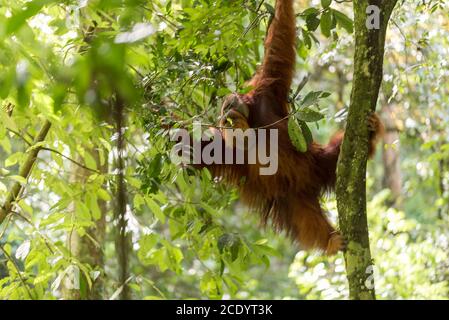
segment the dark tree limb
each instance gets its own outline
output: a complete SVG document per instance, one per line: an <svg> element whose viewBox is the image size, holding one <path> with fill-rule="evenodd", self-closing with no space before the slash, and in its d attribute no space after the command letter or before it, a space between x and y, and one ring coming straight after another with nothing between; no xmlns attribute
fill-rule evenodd
<svg viewBox="0 0 449 320"><path fill-rule="evenodd" d="M119 271L119 283L121 287L120 298L122 300L130 300L130 289L128 284L129 272L129 266L130 236L126 229L128 224L126 216L127 196L127 190L125 178L125 163L124 154L126 145L125 136L125 108L123 100L117 95L116 99L113 103L113 115L115 123L115 127L117 134L115 165L117 172L116 181L115 196L116 202L114 208L114 218L117 224L116 227L115 246L116 248Z"/></svg>
<svg viewBox="0 0 449 320"><path fill-rule="evenodd" d="M17 198L19 197L23 188L20 182L15 182L12 187L3 205L0 209L0 225L11 211ZM31 172L33 166L37 158L39 152L42 148L40 147L36 147L29 150L27 159L21 167L18 175L26 179L27 179ZM51 126L51 123L47 120L42 127L40 131L34 140L33 145L37 145L39 143L45 140L46 137Z"/></svg>

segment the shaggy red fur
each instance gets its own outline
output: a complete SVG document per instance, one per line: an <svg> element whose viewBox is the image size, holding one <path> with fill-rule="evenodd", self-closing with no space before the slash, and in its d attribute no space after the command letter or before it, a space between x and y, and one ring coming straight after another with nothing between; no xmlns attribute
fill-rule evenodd
<svg viewBox="0 0 449 320"><path fill-rule="evenodd" d="M261 214L264 222L271 220L277 229L284 230L305 249L317 249L331 255L344 248L345 241L329 222L320 205L319 200L324 191L330 190L334 187L336 178L336 167L343 136L341 132L333 136L328 144L323 146L314 142L309 147L307 152L301 153L295 150L288 135L287 120L278 121L287 116L289 112L288 95L294 73L296 32L293 0L277 0L275 15L269 28L265 43L265 56L262 66L249 83L253 90L245 95L233 95L226 100L222 108L221 126L231 123L234 128L258 128L267 126L271 129L279 129L279 166L277 174L269 176L259 175L259 164L227 165L214 165L209 167L215 176L224 177L226 181L239 187L242 202ZM375 115L369 120L372 131L369 153L373 155L376 140L383 126ZM231 122L227 121L229 117L233 118Z"/></svg>

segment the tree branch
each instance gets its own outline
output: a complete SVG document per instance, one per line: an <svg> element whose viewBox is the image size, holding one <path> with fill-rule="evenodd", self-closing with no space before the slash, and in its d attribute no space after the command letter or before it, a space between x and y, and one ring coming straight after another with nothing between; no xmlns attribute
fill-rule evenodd
<svg viewBox="0 0 449 320"><path fill-rule="evenodd" d="M70 161L80 167L87 170L100 174L102 174L101 172L95 169L90 168L71 158L65 155L57 150L51 148L45 147L41 147L41 150L44 150L52 152L58 154L64 158Z"/></svg>
<svg viewBox="0 0 449 320"><path fill-rule="evenodd" d="M22 186L20 182L15 182L12 187L3 205L0 209L0 225L6 217L10 212L16 200L20 194L22 190ZM27 179L30 173L35 162L39 152L43 148L37 147L30 150L27 158L25 162L20 169L19 174L23 178ZM45 140L46 137L51 126L51 123L47 120L42 127L40 131L34 140L33 145L35 145Z"/></svg>
<svg viewBox="0 0 449 320"><path fill-rule="evenodd" d="M375 299L374 282L372 278L373 264L370 251L366 204L366 166L368 157L369 139L368 117L375 111L383 73L383 61L386 30L391 13L397 0L354 0L355 49L354 64L354 77L345 135L341 150L337 171L336 193L340 228L348 243L345 259L350 295L350 299ZM373 4L378 5L381 13L379 29L367 29L366 24L367 19L366 8Z"/></svg>

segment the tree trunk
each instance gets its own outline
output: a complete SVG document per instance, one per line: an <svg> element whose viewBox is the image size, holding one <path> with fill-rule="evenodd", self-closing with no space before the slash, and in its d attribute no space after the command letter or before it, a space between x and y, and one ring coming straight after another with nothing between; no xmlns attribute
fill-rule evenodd
<svg viewBox="0 0 449 320"><path fill-rule="evenodd" d="M86 230L90 237L86 236L81 237L76 231L70 232L67 236L67 245L72 255L82 263L86 263L95 268L95 271L99 271L100 275L94 280L90 289L85 285L86 281L80 278L85 274L79 273L81 288L71 288L63 287L62 293L64 298L70 300L77 300L81 299L94 300L104 299L104 249L106 233L106 216L108 207L106 202L102 200L97 200L101 213L100 218L96 221L94 226ZM86 49L86 45L90 43L95 34L95 26L96 24L85 18L85 9L80 9L81 16L78 33L83 36L84 43L77 49L80 54ZM84 185L92 172L82 167L77 166L73 168L72 181L77 182ZM102 173L108 173L108 155L105 149L105 164L101 165L99 151L93 148L88 150L94 157L98 170ZM76 207L71 208L75 211Z"/></svg>
<svg viewBox="0 0 449 320"><path fill-rule="evenodd" d="M101 213L100 219L96 220L94 226L86 230L90 237L86 236L81 237L76 231L70 232L67 236L67 244L72 256L79 260L82 263L87 263L100 273L93 282L90 289L87 287L85 279L79 279L81 284L80 288L63 288L63 295L66 300L99 300L104 299L104 249L106 229L106 223L107 205L106 201L101 200L97 200ZM84 185L92 172L82 167L74 167L73 181ZM103 167L100 163L99 152L95 150L88 150L93 154L100 172L107 173L108 168L107 159ZM84 274L79 273L79 277L84 277ZM106 153L105 159L109 158ZM77 210L74 206L72 209Z"/></svg>
<svg viewBox="0 0 449 320"><path fill-rule="evenodd" d="M400 207L402 190L401 191L402 181L400 166L400 156L399 133L393 117L393 106L386 104L382 109L382 118L385 129L383 140L385 147L382 152L384 172L383 183L382 181L383 187L388 189L391 191L391 195L389 199L389 206Z"/></svg>
<svg viewBox="0 0 449 320"><path fill-rule="evenodd" d="M438 181L439 179L438 185L439 193L440 197L446 205L442 204L438 210L438 218L442 220L449 214L449 198L448 200L449 192L449 180L448 176L449 168L449 159L440 159L438 165L439 169L438 176L439 174ZM438 146L438 150L442 150L440 146ZM439 152L436 149L435 152Z"/></svg>
<svg viewBox="0 0 449 320"><path fill-rule="evenodd" d="M374 281L372 281L372 262L369 244L366 205L366 166L368 155L369 132L368 125L368 116L375 111L383 73L383 61L385 38L388 21L397 0L353 0L354 14L355 40L354 72L353 83L345 135L342 147L337 172L337 184L336 189L340 228L348 243L345 259L349 289L350 299L375 299ZM366 12L369 5L376 5L380 10L380 28L368 29L366 25L369 17Z"/></svg>
<svg viewBox="0 0 449 320"><path fill-rule="evenodd" d="M129 252L131 248L131 241L130 236L126 229L127 227L126 211L127 205L127 192L125 180L125 162L124 158L125 146L125 138L124 134L125 126L125 113L123 101L118 97L113 103L113 113L117 135L117 139L115 161L115 166L117 174L116 179L115 194L114 219L116 224L115 245L117 254L119 273L119 284L121 288L120 297L121 300L130 300L130 293L128 284L129 270Z"/></svg>

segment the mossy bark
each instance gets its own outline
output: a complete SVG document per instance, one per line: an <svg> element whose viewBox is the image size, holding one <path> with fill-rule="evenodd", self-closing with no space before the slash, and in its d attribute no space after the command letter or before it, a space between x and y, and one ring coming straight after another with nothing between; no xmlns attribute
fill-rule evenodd
<svg viewBox="0 0 449 320"><path fill-rule="evenodd" d="M98 199L97 202L101 214L99 218L93 221L93 225L85 230L87 235L80 236L79 233L73 230L67 233L67 246L72 256L82 263L90 265L95 271L100 273L92 282L92 286L89 288L84 274L80 272L80 288L72 288L62 287L63 298L67 300L100 300L105 299L105 270L104 255L106 231L106 217L108 209L108 205L106 201ZM85 185L92 174L92 172L74 164L71 178L72 182ZM107 174L108 170L108 165L107 161L102 165L100 159L100 154L97 149L93 148L88 150L94 157L98 170L103 174ZM105 159L108 159L108 153L104 149ZM76 211L75 204L71 210Z"/></svg>
<svg viewBox="0 0 449 320"><path fill-rule="evenodd" d="M355 47L353 84L347 122L345 137L343 143L337 170L337 185L336 189L340 229L348 241L348 247L345 253L345 259L350 295L350 299L375 299L374 281L370 281L373 261L370 254L366 206L366 166L368 155L368 142L369 138L368 119L370 114L375 111L383 73L383 59L386 30L391 13L397 0L353 0L354 12ZM380 10L380 29L370 29L366 27L367 16L366 11L369 5L376 5Z"/></svg>

